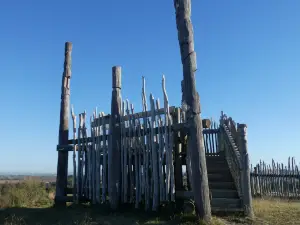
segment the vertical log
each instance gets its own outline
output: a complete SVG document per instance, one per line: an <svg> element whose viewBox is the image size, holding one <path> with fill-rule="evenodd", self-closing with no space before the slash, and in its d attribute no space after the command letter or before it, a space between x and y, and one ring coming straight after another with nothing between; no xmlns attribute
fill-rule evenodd
<svg viewBox="0 0 300 225"><path fill-rule="evenodd" d="M254 191L255 195L259 194L260 196L261 192L260 194L259 179L258 174L257 167L254 167L254 171L255 177L254 175L255 192Z"/></svg>
<svg viewBox="0 0 300 225"><path fill-rule="evenodd" d="M123 100L122 105L122 109L121 126L121 159L122 183L122 195L121 200L122 198L122 203L126 202L125 201L124 192L125 194L125 181L127 178L127 166L125 163L126 153L125 155L126 143L126 135L125 130L126 126L125 125L126 121L122 118L126 115L125 108L125 103Z"/></svg>
<svg viewBox="0 0 300 225"><path fill-rule="evenodd" d="M155 126L155 116L156 118L155 111L155 105L154 98L152 94L150 94L150 100L151 120L151 124L150 128L151 136L150 141L151 139L151 154L152 156L151 161L151 165L152 169L151 173L153 181L153 186L152 209L153 211L157 211L159 204L159 180L157 162L157 146L155 140L155 136L156 136L154 132Z"/></svg>
<svg viewBox="0 0 300 225"><path fill-rule="evenodd" d="M253 218L252 198L251 193L250 177L249 158L248 154L247 137L247 128L246 124L240 124L238 125L239 143L240 150L241 152L243 169L242 172L243 181L242 185L243 195L243 203L246 216Z"/></svg>
<svg viewBox="0 0 300 225"><path fill-rule="evenodd" d="M77 156L78 162L78 171L77 188L77 199L76 203L79 203L79 199L81 196L81 191L82 175L81 177L82 171L82 151L84 148L82 143L81 142L81 138L83 138L82 131L83 122L82 118L82 114L79 114L79 119L78 136L78 152Z"/></svg>
<svg viewBox="0 0 300 225"><path fill-rule="evenodd" d="M69 118L70 96L70 89L71 67L71 61L72 43L66 41L65 46L65 51L64 70L62 78L61 99L60 114L59 137L59 145L68 145L69 127ZM57 174L56 183L56 190L55 205L66 206L66 202L58 202L58 198L66 196L66 192L68 171L68 151L59 151L58 154Z"/></svg>
<svg viewBox="0 0 300 225"><path fill-rule="evenodd" d="M194 45L193 28L190 17L191 15L191 0L174 0L174 5L176 12L176 19L178 34L178 38L180 47L182 64L183 64L184 96L183 102L186 104L186 118L188 126L188 146L192 160L191 165L192 169L193 191L198 216L205 221L210 221L211 217L211 209L209 195L209 190L207 172L205 152L203 140L201 115L199 94L198 95L196 88L195 76L196 66L196 54L194 50Z"/></svg>
<svg viewBox="0 0 300 225"><path fill-rule="evenodd" d="M145 188L144 192L145 200L145 210L148 210L150 206L150 189L149 176L148 172L149 167L148 150L149 150L148 145L148 135L146 132L148 126L147 123L147 118L146 113L145 116L143 118L143 136L144 134L143 143L143 159L144 157L143 164L143 168L144 184ZM146 112L147 110L146 90L145 89L145 79L146 78L142 77L142 96L143 108L143 112Z"/></svg>
<svg viewBox="0 0 300 225"><path fill-rule="evenodd" d="M129 143L128 148L128 155L129 159L128 163L129 173L129 187L130 203L133 203L134 199L134 172L133 174L134 166L133 157L133 153L132 149L134 148L134 144L133 129L133 116L134 115L130 114L130 105L128 100L126 100L129 119L128 121L129 127L129 132L128 139Z"/></svg>
<svg viewBox="0 0 300 225"><path fill-rule="evenodd" d="M179 142L180 136L180 131L176 132L174 132L174 136L175 154L175 180L176 194L177 192L178 191L183 191L182 166L181 147L181 143ZM174 113L173 116L173 124L177 124L180 123L180 117L181 115L180 108L176 108ZM181 212L184 202L181 198L176 197L176 206Z"/></svg>
<svg viewBox="0 0 300 225"><path fill-rule="evenodd" d="M90 165L91 182L90 180L91 184L90 188L88 188L91 193L91 200L92 204L94 204L96 203L95 188L95 179L96 181L95 172L95 136L95 126L92 126L93 121L93 117L91 116L90 116L90 120L91 128L90 126L91 132L91 139L92 141L89 150L91 154L91 158L88 164L89 167ZM88 176L87 177L88 179Z"/></svg>
<svg viewBox="0 0 300 225"><path fill-rule="evenodd" d="M112 209L117 209L119 204L120 184L121 186L120 179L120 151L121 129L120 125L121 105L122 102L121 97L121 67L115 65L112 69L112 96L111 105L110 128L110 144L108 158L108 164L109 182L110 204Z"/></svg>
<svg viewBox="0 0 300 225"><path fill-rule="evenodd" d="M108 169L107 162L108 151L107 142L108 142L106 136L107 131L106 130L106 124L107 126L105 119L103 118L102 122L102 126L103 142L103 164L102 168L103 172L102 183L102 200L105 204L107 197L107 186L108 176L107 167ZM103 117L105 116L103 112L102 115L101 113L102 117Z"/></svg>
<svg viewBox="0 0 300 225"><path fill-rule="evenodd" d="M86 120L86 111L84 111L84 112L82 115L82 125L83 143L83 151L81 152L82 156L81 158L82 158L81 174L82 178L81 189L82 194L87 196L89 190L88 189L86 183L88 177L88 173L91 172L88 167L89 163L90 163L87 159L87 152L90 151L90 146L88 143L87 137L88 137L87 133Z"/></svg>
<svg viewBox="0 0 300 225"><path fill-rule="evenodd" d="M78 203L77 200L77 189L76 187L77 183L76 176L77 178L76 167L76 146L75 142L76 136L76 115L75 115L73 107L72 106L71 112L73 124L73 143L74 147L73 154L73 201L74 203Z"/></svg>

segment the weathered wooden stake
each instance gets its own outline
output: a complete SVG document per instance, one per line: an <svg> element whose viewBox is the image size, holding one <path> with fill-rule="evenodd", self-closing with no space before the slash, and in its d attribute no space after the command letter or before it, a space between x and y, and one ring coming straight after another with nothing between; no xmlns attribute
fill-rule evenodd
<svg viewBox="0 0 300 225"><path fill-rule="evenodd" d="M238 124L239 144L239 146L241 154L241 158L243 167L242 174L241 173L243 184L242 182L243 198L243 204L245 212L245 215L251 218L253 218L254 217L252 205L251 187L250 180L250 173L249 158L248 154L247 137L247 128L246 124Z"/></svg>
<svg viewBox="0 0 300 225"><path fill-rule="evenodd" d="M65 51L64 70L62 78L61 99L60 115L59 136L59 145L68 145L69 127L69 119L70 97L70 89L71 67L71 62L72 42L65 42ZM67 186L68 166L68 151L59 151L58 154L57 175L56 182L56 188L55 205L66 206L66 202L62 200L66 194L65 190Z"/></svg>
<svg viewBox="0 0 300 225"><path fill-rule="evenodd" d="M77 199L77 187L76 189L77 181L76 162L76 143L75 145L76 133L77 129L76 128L76 116L74 112L74 108L72 106L71 111L72 118L73 124L73 142L74 146L73 155L73 202L77 204L78 204Z"/></svg>
<svg viewBox="0 0 300 225"><path fill-rule="evenodd" d="M121 190L121 171L120 167L121 163L120 159L121 147L121 134L120 117L122 109L121 106L122 102L121 95L121 66L114 66L112 69L112 89L113 87L112 94L111 106L110 129L110 145L108 157L109 182L110 204L112 209L116 210L118 207L120 198Z"/></svg>
<svg viewBox="0 0 300 225"><path fill-rule="evenodd" d="M192 160L191 164L192 168L192 181L193 186L192 188L196 205L197 215L206 222L211 220L211 209L209 195L209 190L207 174L206 159L202 131L202 122L200 116L200 102L199 95L196 90L195 76L195 72L197 68L196 63L196 54L194 50L194 44L193 29L190 17L191 15L191 0L174 0L174 5L176 12L176 19L181 56L181 60L183 65L184 95L183 103L186 105L186 120L188 127L188 150L190 153Z"/></svg>
<svg viewBox="0 0 300 225"><path fill-rule="evenodd" d="M174 138L173 138L175 146L175 182L176 192L174 193L177 193L177 191L183 191L183 181L182 176L183 178L182 171L182 159L181 155L182 147L181 143L179 142L179 138L181 138L180 133L182 132L178 131L180 132L174 132ZM174 113L173 116L173 124L176 124L181 122L181 113L180 108L176 108ZM182 209L184 202L182 198L180 198L176 197L176 207L181 210L183 210Z"/></svg>

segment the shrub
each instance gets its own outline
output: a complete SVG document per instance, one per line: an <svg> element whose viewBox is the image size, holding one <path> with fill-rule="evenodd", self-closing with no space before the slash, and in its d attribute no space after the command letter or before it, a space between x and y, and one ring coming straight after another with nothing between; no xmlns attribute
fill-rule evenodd
<svg viewBox="0 0 300 225"><path fill-rule="evenodd" d="M46 207L52 205L52 200L48 196L50 195L46 191L43 183L32 180L29 180L22 183L16 184L7 184L1 185L0 192L0 208L17 207Z"/></svg>

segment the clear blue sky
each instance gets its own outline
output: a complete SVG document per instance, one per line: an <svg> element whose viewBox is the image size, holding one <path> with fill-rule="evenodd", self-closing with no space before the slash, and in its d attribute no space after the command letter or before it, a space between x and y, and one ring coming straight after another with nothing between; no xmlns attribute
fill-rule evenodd
<svg viewBox="0 0 300 225"><path fill-rule="evenodd" d="M86 109L89 115L97 105L99 111L109 113L111 93L111 66L122 65L123 96L133 102L137 111L141 110L141 75L146 76L147 94L151 93L162 100L161 81L162 74L166 75L166 85L171 105L180 105L182 71L173 4L173 0L131 1L79 1L75 0L53 1L12 1L2 1L0 9L0 74L1 78L0 99L1 105L0 128L0 172L56 172L57 158L56 146L58 137L61 78L63 70L64 50L65 41L73 42L71 93L71 100L77 113ZM299 145L300 131L300 108L299 104L300 94L300 0L262 0L249 1L231 0L226 1L192 0L192 20L194 27L198 69L196 74L197 88L200 94L203 117L219 118L221 109L238 122L248 124L249 149L252 163L262 159L269 161L273 158L281 162L286 162L288 156L294 156L300 161Z"/></svg>

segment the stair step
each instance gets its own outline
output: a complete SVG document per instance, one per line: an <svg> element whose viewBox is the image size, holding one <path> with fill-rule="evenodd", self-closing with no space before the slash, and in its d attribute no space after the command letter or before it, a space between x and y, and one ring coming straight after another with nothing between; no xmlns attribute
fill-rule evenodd
<svg viewBox="0 0 300 225"><path fill-rule="evenodd" d="M229 182L233 180L231 174L229 173L230 174L224 173L208 173L208 180L209 182L214 181L225 181Z"/></svg>
<svg viewBox="0 0 300 225"><path fill-rule="evenodd" d="M216 167L216 166L214 167L210 166L212 167L208 167L207 170L208 173L218 173L231 174L229 168L227 167Z"/></svg>
<svg viewBox="0 0 300 225"><path fill-rule="evenodd" d="M209 188L212 189L233 189L235 190L236 188L234 182L220 182L216 181L210 182L209 180Z"/></svg>
<svg viewBox="0 0 300 225"><path fill-rule="evenodd" d="M217 189L213 189L209 191L212 193L212 199L235 199L233 200L238 199L239 201L238 197L238 194L236 190ZM193 197L193 192L191 191L176 191L176 197L181 198L188 199L192 199Z"/></svg>
<svg viewBox="0 0 300 225"><path fill-rule="evenodd" d="M206 161L218 161L216 162L221 161L226 161L226 158L223 156L206 156Z"/></svg>
<svg viewBox="0 0 300 225"><path fill-rule="evenodd" d="M219 157L221 156L206 156L206 162L207 166L223 166L228 167L228 165L225 157L223 156ZM183 157L182 162L185 166L186 162L186 158L184 157Z"/></svg>
<svg viewBox="0 0 300 225"><path fill-rule="evenodd" d="M210 160L212 161L208 160L210 161L206 161L207 166L218 166L218 167L222 166L226 166L227 168L228 165L226 161L220 161L222 160L219 161L215 160L217 161Z"/></svg>
<svg viewBox="0 0 300 225"><path fill-rule="evenodd" d="M222 209L237 208L241 208L241 200L237 198L238 199L230 198L212 198L211 202L211 206L214 207Z"/></svg>
<svg viewBox="0 0 300 225"><path fill-rule="evenodd" d="M238 194L236 190L224 189L211 189L212 197L213 198L238 198Z"/></svg>
<svg viewBox="0 0 300 225"><path fill-rule="evenodd" d="M216 213L214 214L221 213L243 213L244 211L242 207L234 208L229 208L211 207L212 213Z"/></svg>

